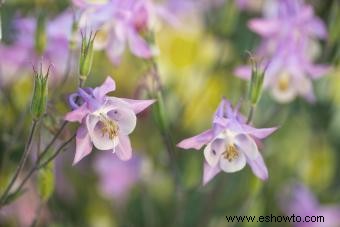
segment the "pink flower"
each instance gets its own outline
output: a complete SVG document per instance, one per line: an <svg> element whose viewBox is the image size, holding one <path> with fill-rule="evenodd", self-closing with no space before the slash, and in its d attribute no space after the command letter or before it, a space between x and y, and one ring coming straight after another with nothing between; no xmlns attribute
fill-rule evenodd
<svg viewBox="0 0 340 227"><path fill-rule="evenodd" d="M288 215L301 216L301 221L296 223L294 226L299 227L321 227L325 226L330 227L335 227L340 225L340 205L330 205L326 206L319 204L319 203L311 191L303 185L298 184L294 186L290 196L283 196L282 198L281 205L284 212ZM320 219L316 222L316 218L322 216L324 220ZM303 222L308 221L310 222Z"/></svg>
<svg viewBox="0 0 340 227"><path fill-rule="evenodd" d="M99 177L99 188L102 195L108 198L113 198L119 200L123 199L127 196L129 191L132 187L140 178L140 174L141 162L140 158L134 156L128 161L122 161L107 152L104 154L99 156L95 160L95 170Z"/></svg>
<svg viewBox="0 0 340 227"><path fill-rule="evenodd" d="M196 149L198 150L205 146L204 153L205 158L203 180L204 185L207 183L216 175L221 171L227 172L229 173L239 171L245 167L246 163L250 166L254 174L262 180L266 180L268 177L268 171L261 154L258 150L257 141L265 138L274 132L277 128L269 128L257 129L247 124L244 117L238 113L238 110L233 110L230 103L223 98L214 116L212 128L196 136L181 141L177 146L186 149Z"/></svg>
<svg viewBox="0 0 340 227"><path fill-rule="evenodd" d="M130 159L132 155L132 149L128 135L135 129L137 119L136 115L152 104L155 100L135 100L106 96L107 93L115 90L115 83L113 79L108 77L101 86L94 89L90 88L79 88L78 92L71 95L69 99L71 106L74 110L66 114L65 120L72 122L80 122L81 124L77 131L76 144L76 152L74 161L74 165L90 153L92 150L93 145L99 150L110 150L117 155L119 159L124 160ZM77 100L81 100L81 105L76 102Z"/></svg>
<svg viewBox="0 0 340 227"><path fill-rule="evenodd" d="M153 3L151 0L115 0L99 1L95 3L85 0L73 0L73 3L83 11L80 25L83 29L89 27L94 30L98 30L97 38L95 41L95 48L105 50L112 63L116 64L120 63L120 59L126 48L128 46L133 55L146 59L153 56L157 53L150 44L146 41L142 35L143 31L151 30L152 25L155 19L161 18L172 24L178 23L176 19L164 6Z"/></svg>
<svg viewBox="0 0 340 227"><path fill-rule="evenodd" d="M250 20L248 24L251 30L261 36L262 40L261 44L256 53L257 57L261 59L267 59L264 65L268 66L265 78L264 85L278 102L285 103L293 101L298 96L302 96L308 101L312 102L315 100L312 81L321 77L328 73L330 67L326 65L315 64L314 62L318 54L315 50L318 44L318 39L327 39L327 30L325 25L322 20L315 15L312 7L306 4L301 0L292 1L290 0L277 0L271 10L265 18L255 19ZM246 79L250 78L251 71L250 67L239 67L235 73L240 77Z"/></svg>

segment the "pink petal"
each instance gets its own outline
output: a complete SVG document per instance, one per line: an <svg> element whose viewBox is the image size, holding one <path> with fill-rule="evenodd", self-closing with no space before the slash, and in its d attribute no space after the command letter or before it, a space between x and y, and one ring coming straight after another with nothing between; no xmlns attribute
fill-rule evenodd
<svg viewBox="0 0 340 227"><path fill-rule="evenodd" d="M250 80L251 76L251 67L249 66L239 66L241 67L237 67L234 71L234 74L238 77L245 80Z"/></svg>
<svg viewBox="0 0 340 227"><path fill-rule="evenodd" d="M73 165L77 164L79 161L89 154L92 150L92 144L91 142L89 133L88 133L85 125L83 124L78 128L76 138L76 150L75 157L73 163Z"/></svg>
<svg viewBox="0 0 340 227"><path fill-rule="evenodd" d="M194 149L198 150L200 149L211 140L213 139L213 130L211 129L207 130L202 133L193 137L183 140L179 143L176 146L184 149Z"/></svg>
<svg viewBox="0 0 340 227"><path fill-rule="evenodd" d="M277 129L276 127L270 128L263 128L259 129L255 128L252 127L247 125L243 125L242 128L244 129L245 133L250 134L255 137L259 139L263 139L267 137L276 131Z"/></svg>
<svg viewBox="0 0 340 227"><path fill-rule="evenodd" d="M73 122L77 122L81 123L83 118L89 113L89 111L86 106L86 104L83 104L82 106L66 114L64 118L66 121Z"/></svg>
<svg viewBox="0 0 340 227"><path fill-rule="evenodd" d="M153 55L152 54L149 44L135 31L136 30L130 29L128 33L128 39L130 47L132 53L138 57L145 58L149 58Z"/></svg>
<svg viewBox="0 0 340 227"><path fill-rule="evenodd" d="M272 35L276 33L280 27L278 22L272 19L271 20L257 19L253 19L249 21L248 26L251 30L257 33L262 36L267 37Z"/></svg>
<svg viewBox="0 0 340 227"><path fill-rule="evenodd" d="M221 170L217 164L215 167L211 167L210 165L205 162L204 161L203 178L203 185L205 185L213 179Z"/></svg>
<svg viewBox="0 0 340 227"><path fill-rule="evenodd" d="M307 71L310 76L314 79L318 79L330 72L331 68L330 66L326 65L317 65L309 64L307 67Z"/></svg>
<svg viewBox="0 0 340 227"><path fill-rule="evenodd" d="M135 114L137 114L141 112L147 108L157 100L138 100L128 99L122 98L122 100L128 103L132 106L133 112L134 110Z"/></svg>
<svg viewBox="0 0 340 227"><path fill-rule="evenodd" d="M96 98L100 100L108 93L115 90L115 81L109 76L108 76L102 85L94 89L93 93Z"/></svg>
<svg viewBox="0 0 340 227"><path fill-rule="evenodd" d="M126 161L130 159L131 159L132 155L132 149L129 137L121 135L120 137L119 135L119 141L118 145L115 149L115 152L117 156L120 160Z"/></svg>
<svg viewBox="0 0 340 227"><path fill-rule="evenodd" d="M262 180L267 180L268 178L268 170L260 153L257 157L258 158L252 159L247 157L247 162L252 170L252 171L256 176Z"/></svg>

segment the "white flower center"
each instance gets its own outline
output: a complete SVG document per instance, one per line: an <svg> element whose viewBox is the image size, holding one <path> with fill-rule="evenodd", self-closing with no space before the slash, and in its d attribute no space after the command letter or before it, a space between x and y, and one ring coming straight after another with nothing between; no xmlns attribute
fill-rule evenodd
<svg viewBox="0 0 340 227"><path fill-rule="evenodd" d="M112 140L116 137L118 136L119 128L118 124L114 121L110 119L105 115L101 113L100 115L101 119L100 121L103 123L103 127L101 129L102 135L103 137L106 133L111 141Z"/></svg>
<svg viewBox="0 0 340 227"><path fill-rule="evenodd" d="M278 85L279 90L283 92L288 90L289 88L290 82L291 78L290 80L290 75L287 73L283 73L279 76Z"/></svg>

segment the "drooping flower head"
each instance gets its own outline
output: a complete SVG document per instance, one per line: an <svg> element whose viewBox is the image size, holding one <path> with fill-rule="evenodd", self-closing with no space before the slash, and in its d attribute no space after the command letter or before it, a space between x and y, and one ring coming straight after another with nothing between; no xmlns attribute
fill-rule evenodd
<svg viewBox="0 0 340 227"><path fill-rule="evenodd" d="M297 184L292 187L290 192L282 194L285 196L281 196L281 207L284 212L288 215L293 215L301 217L301 222L295 222L294 226L299 227L321 227L325 226L330 227L335 227L340 225L340 205L326 205L328 206L321 205L311 191L302 184ZM317 220L317 217L324 218L322 219ZM309 222L303 222L307 220Z"/></svg>
<svg viewBox="0 0 340 227"><path fill-rule="evenodd" d="M268 177L268 170L258 149L257 144L258 140L264 139L276 130L276 128L269 128L257 129L246 123L245 119L238 111L238 107L234 110L231 105L227 100L223 99L220 104L215 114L213 121L212 128L196 136L183 140L176 146L186 149L195 149L199 150L205 145L204 152L205 161L204 165L203 184L207 183L217 174L221 171L227 172L229 173L239 171L244 168L247 162L255 175L265 181Z"/></svg>
<svg viewBox="0 0 340 227"><path fill-rule="evenodd" d="M72 122L79 122L81 124L77 131L76 144L76 152L74 161L74 165L78 162L92 151L92 147L94 146L99 150L109 150L116 154L121 160L127 160L131 158L132 154L132 149L128 135L134 130L137 121L136 114L142 111L152 104L155 100L134 100L107 96L107 93L115 90L115 82L111 77L107 77L104 83L99 87L93 89L91 88L79 88L78 92L70 95L69 100L71 106L74 110L65 115L65 120Z"/></svg>
<svg viewBox="0 0 340 227"><path fill-rule="evenodd" d="M317 79L325 75L329 70L329 66L313 64L318 54L316 50L318 45L318 39L323 39L327 38L327 30L323 22L317 17L314 14L313 8L309 5L304 4L302 0L293 1L287 0L278 0L267 14L267 18L253 19L248 23L250 29L262 37L262 42L257 50L256 55L261 59L267 59L264 63L268 66L264 86L270 90L274 98L280 102L291 102L296 96L301 96L311 102L315 100L312 83L312 80ZM236 74L242 78L246 79L250 78L251 71L249 67L241 67L236 70Z"/></svg>

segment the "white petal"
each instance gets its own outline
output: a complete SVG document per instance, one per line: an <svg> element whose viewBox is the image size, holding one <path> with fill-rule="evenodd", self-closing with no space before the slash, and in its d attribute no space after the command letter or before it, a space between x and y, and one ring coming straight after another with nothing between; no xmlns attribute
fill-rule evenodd
<svg viewBox="0 0 340 227"><path fill-rule="evenodd" d="M245 155L241 152L239 152L238 157L230 161L222 157L220 159L220 167L223 171L228 172L236 172L244 168L246 164L246 160Z"/></svg>
<svg viewBox="0 0 340 227"><path fill-rule="evenodd" d="M252 139L249 135L243 134L239 134L235 136L235 143L237 150L244 154L248 157L252 159L256 159L260 154L258 150L257 146L253 138Z"/></svg>
<svg viewBox="0 0 340 227"><path fill-rule="evenodd" d="M225 148L225 143L223 139L215 139L215 140L207 145L204 150L204 155L207 162L211 167L216 166L216 165L222 154Z"/></svg>
<svg viewBox="0 0 340 227"><path fill-rule="evenodd" d="M132 109L123 107L115 107L107 113L108 117L116 122L118 122L117 123L119 127L119 133L123 135L127 135L129 134L135 129L137 121L136 115Z"/></svg>
<svg viewBox="0 0 340 227"><path fill-rule="evenodd" d="M94 115L88 115L86 119L87 128L90 135L92 141L95 147L100 150L110 150L117 146L118 142L118 137L114 138L115 139L110 139L107 133L103 134L101 130L102 126L100 124L100 119L98 116Z"/></svg>

